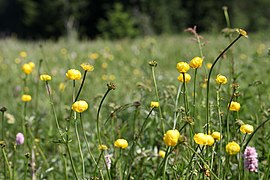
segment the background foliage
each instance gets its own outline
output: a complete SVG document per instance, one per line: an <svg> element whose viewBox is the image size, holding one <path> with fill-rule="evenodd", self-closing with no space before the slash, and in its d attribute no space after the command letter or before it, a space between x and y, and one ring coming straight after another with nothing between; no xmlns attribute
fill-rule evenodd
<svg viewBox="0 0 270 180"><path fill-rule="evenodd" d="M270 12L264 9L270 5L270 2L266 0L252 1L245 1L241 0L237 1L228 0L224 0L217 2L213 0L201 1L191 0L187 1L181 0L173 0L169 1L163 0L131 0L123 1L95 0L91 1L85 0L60 0L50 1L42 0L38 1L32 0L0 0L0 30L1 36L14 35L24 38L57 38L61 36L74 37L82 38L87 37L94 38L100 35L112 38L121 38L124 36L133 37L136 35L143 35L177 33L181 32L185 28L197 25L200 31L216 31L224 27L224 16L222 10L222 6L228 6L230 16L232 23L249 30L256 31L269 28L267 21L270 17ZM128 31L119 36L120 27ZM120 14L118 9L113 7L117 4L122 7Z"/></svg>

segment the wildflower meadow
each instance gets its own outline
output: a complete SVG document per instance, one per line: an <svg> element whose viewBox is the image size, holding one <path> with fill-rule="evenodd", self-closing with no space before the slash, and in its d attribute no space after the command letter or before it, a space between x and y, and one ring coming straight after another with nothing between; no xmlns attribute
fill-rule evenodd
<svg viewBox="0 0 270 180"><path fill-rule="evenodd" d="M270 42L263 34L254 34L240 28L226 29L217 34L199 34L195 26L180 35L165 36L109 41L105 40L87 41L41 41L37 42L21 41L12 38L0 40L0 93L1 129L0 142L1 148L0 179L121 179L266 179L270 178L269 124L270 116L269 52Z"/></svg>

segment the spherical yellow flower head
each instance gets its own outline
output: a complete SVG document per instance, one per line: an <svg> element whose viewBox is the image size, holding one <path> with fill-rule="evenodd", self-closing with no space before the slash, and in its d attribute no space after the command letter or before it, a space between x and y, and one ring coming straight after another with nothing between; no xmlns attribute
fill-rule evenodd
<svg viewBox="0 0 270 180"><path fill-rule="evenodd" d="M185 62L179 62L178 64L177 62L176 69L181 73L186 73L190 68L189 64Z"/></svg>
<svg viewBox="0 0 270 180"><path fill-rule="evenodd" d="M35 64L32 62L27 63L33 68L35 68Z"/></svg>
<svg viewBox="0 0 270 180"><path fill-rule="evenodd" d="M212 65L212 63L207 63L206 66L208 69L211 69Z"/></svg>
<svg viewBox="0 0 270 180"><path fill-rule="evenodd" d="M178 142L180 135L179 131L175 129L176 130L169 130L165 133L167 134L164 134L163 140L166 145L169 146L176 146Z"/></svg>
<svg viewBox="0 0 270 180"><path fill-rule="evenodd" d="M108 63L104 62L103 62L101 66L103 70L104 69L107 69L108 65Z"/></svg>
<svg viewBox="0 0 270 180"><path fill-rule="evenodd" d="M25 58L27 57L27 52L23 51L22 51L19 53L20 57Z"/></svg>
<svg viewBox="0 0 270 180"><path fill-rule="evenodd" d="M158 153L160 157L164 158L166 153L165 151L161 150L160 149Z"/></svg>
<svg viewBox="0 0 270 180"><path fill-rule="evenodd" d="M159 102L151 101L150 105L152 109L153 108L158 108L159 106Z"/></svg>
<svg viewBox="0 0 270 180"><path fill-rule="evenodd" d="M199 57L195 57L190 61L189 65L190 67L196 69L201 67L203 62L203 59Z"/></svg>
<svg viewBox="0 0 270 180"><path fill-rule="evenodd" d="M187 73L185 73L185 82L189 82L191 80L191 76ZM178 77L178 79L180 82L184 82L184 76L182 72Z"/></svg>
<svg viewBox="0 0 270 180"><path fill-rule="evenodd" d="M73 103L72 108L72 110L77 111L75 112L81 113L88 109L88 105L86 101L82 100L78 100L80 101L75 101L77 102Z"/></svg>
<svg viewBox="0 0 270 180"><path fill-rule="evenodd" d="M240 147L236 142L232 141L233 142L229 142L226 146L226 151L229 155L233 155L237 154L240 150Z"/></svg>
<svg viewBox="0 0 270 180"><path fill-rule="evenodd" d="M106 145L102 144L103 145L99 145L98 149L103 151L108 150L108 147Z"/></svg>
<svg viewBox="0 0 270 180"><path fill-rule="evenodd" d="M251 134L254 130L253 126L248 124L243 124L242 126L241 124L240 130L242 133L247 134Z"/></svg>
<svg viewBox="0 0 270 180"><path fill-rule="evenodd" d="M247 38L248 38L247 32L245 30L241 29L236 29L237 32L241 35Z"/></svg>
<svg viewBox="0 0 270 180"><path fill-rule="evenodd" d="M77 70L73 69L71 69L67 71L66 76L68 78L72 80L79 80L81 77L81 72Z"/></svg>
<svg viewBox="0 0 270 180"><path fill-rule="evenodd" d="M29 74L33 71L33 67L28 63L24 64L23 63L22 69L25 74Z"/></svg>
<svg viewBox="0 0 270 180"><path fill-rule="evenodd" d="M89 64L90 63L82 63L81 66L85 71L93 71L94 70L94 66Z"/></svg>
<svg viewBox="0 0 270 180"><path fill-rule="evenodd" d="M195 134L193 138L196 144L202 145L206 145L207 143L206 139L205 134L201 133L196 133L198 134Z"/></svg>
<svg viewBox="0 0 270 180"><path fill-rule="evenodd" d="M221 136L220 132L213 132L211 135L215 140L220 141L221 137Z"/></svg>
<svg viewBox="0 0 270 180"><path fill-rule="evenodd" d="M63 82L59 84L59 91L64 91L66 87L65 82L64 84Z"/></svg>
<svg viewBox="0 0 270 180"><path fill-rule="evenodd" d="M52 79L50 75L45 74L41 74L43 75L40 75L40 80L43 81L50 81Z"/></svg>
<svg viewBox="0 0 270 180"><path fill-rule="evenodd" d="M223 85L227 83L227 78L225 76L218 74L216 78L216 83L219 84L223 84Z"/></svg>
<svg viewBox="0 0 270 180"><path fill-rule="evenodd" d="M206 135L205 133L206 145L211 146L213 145L215 141L213 137L210 135Z"/></svg>
<svg viewBox="0 0 270 180"><path fill-rule="evenodd" d="M99 54L97 53L90 53L88 56L90 59L95 60L99 58Z"/></svg>
<svg viewBox="0 0 270 180"><path fill-rule="evenodd" d="M22 94L21 100L24 102L28 102L32 100L31 96L29 95L24 94L23 96Z"/></svg>
<svg viewBox="0 0 270 180"><path fill-rule="evenodd" d="M115 147L124 149L128 147L128 142L124 139L117 139L114 143L114 145Z"/></svg>
<svg viewBox="0 0 270 180"><path fill-rule="evenodd" d="M232 101L229 108L230 111L239 111L241 107L240 104L240 103Z"/></svg>

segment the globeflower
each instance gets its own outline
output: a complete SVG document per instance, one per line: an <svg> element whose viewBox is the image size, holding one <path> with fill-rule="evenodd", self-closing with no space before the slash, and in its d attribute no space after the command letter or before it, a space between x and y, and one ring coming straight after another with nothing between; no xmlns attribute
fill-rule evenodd
<svg viewBox="0 0 270 180"><path fill-rule="evenodd" d="M162 150L158 150L160 151L158 153L160 157L164 158L166 154L166 152Z"/></svg>
<svg viewBox="0 0 270 180"><path fill-rule="evenodd" d="M196 69L201 67L203 62L203 59L199 57L195 57L190 61L189 65L191 68Z"/></svg>
<svg viewBox="0 0 270 180"><path fill-rule="evenodd" d="M196 144L202 145L206 145L211 146L213 145L215 141L213 137L211 135L200 133L196 133L198 134L195 134L193 138Z"/></svg>
<svg viewBox="0 0 270 180"><path fill-rule="evenodd" d="M31 99L31 95L29 95L23 94L25 95L22 95L21 99L23 102L27 102L31 101L32 97Z"/></svg>
<svg viewBox="0 0 270 180"><path fill-rule="evenodd" d="M240 103L232 101L229 107L229 110L232 111L239 111L241 107L240 104Z"/></svg>
<svg viewBox="0 0 270 180"><path fill-rule="evenodd" d="M82 63L81 66L85 71L93 71L94 70L94 66L93 66L88 63Z"/></svg>
<svg viewBox="0 0 270 180"><path fill-rule="evenodd" d="M179 62L178 64L177 62L176 69L181 73L186 73L190 68L189 64L185 62Z"/></svg>
<svg viewBox="0 0 270 180"><path fill-rule="evenodd" d="M75 112L81 113L88 109L88 105L86 101L82 100L80 100L75 102L74 102L72 106L72 110L77 111Z"/></svg>
<svg viewBox="0 0 270 180"><path fill-rule="evenodd" d="M215 140L220 141L221 137L220 132L213 132L211 135Z"/></svg>
<svg viewBox="0 0 270 180"><path fill-rule="evenodd" d="M45 74L41 74L43 75L40 75L40 80L43 81L50 81L52 79L50 75Z"/></svg>
<svg viewBox="0 0 270 180"><path fill-rule="evenodd" d="M68 78L72 80L79 80L81 77L81 72L77 70L73 69L71 69L67 71L66 76Z"/></svg>
<svg viewBox="0 0 270 180"><path fill-rule="evenodd" d="M102 144L103 145L99 145L98 149L104 151L104 150L108 150L108 147L106 145Z"/></svg>
<svg viewBox="0 0 270 180"><path fill-rule="evenodd" d="M254 130L253 126L248 124L243 124L242 126L241 124L240 130L242 133L247 134L251 134Z"/></svg>
<svg viewBox="0 0 270 180"><path fill-rule="evenodd" d="M164 143L168 146L176 146L178 142L178 140L180 136L180 135L179 131L175 129L176 130L168 130L164 135L163 139Z"/></svg>
<svg viewBox="0 0 270 180"><path fill-rule="evenodd" d="M118 139L114 142L114 146L118 148L124 149L128 147L128 142L124 139Z"/></svg>
<svg viewBox="0 0 270 180"><path fill-rule="evenodd" d="M20 57L25 58L27 57L27 52L23 51L22 51L19 53Z"/></svg>
<svg viewBox="0 0 270 180"><path fill-rule="evenodd" d="M159 102L151 101L150 105L152 109L153 108L158 108L159 106Z"/></svg>
<svg viewBox="0 0 270 180"><path fill-rule="evenodd" d="M30 74L33 70L33 66L28 63L24 64L23 63L22 69L25 74Z"/></svg>
<svg viewBox="0 0 270 180"><path fill-rule="evenodd" d="M185 75L185 82L188 82L191 80L191 76L187 73L184 73ZM178 79L180 82L184 82L184 80L183 73L181 73L178 77Z"/></svg>
<svg viewBox="0 0 270 180"><path fill-rule="evenodd" d="M216 83L219 84L223 84L223 85L227 83L227 78L225 76L218 74L216 78Z"/></svg>
<svg viewBox="0 0 270 180"><path fill-rule="evenodd" d="M237 154L240 150L240 147L236 142L232 141L233 142L229 142L226 146L226 151L229 155L233 155Z"/></svg>

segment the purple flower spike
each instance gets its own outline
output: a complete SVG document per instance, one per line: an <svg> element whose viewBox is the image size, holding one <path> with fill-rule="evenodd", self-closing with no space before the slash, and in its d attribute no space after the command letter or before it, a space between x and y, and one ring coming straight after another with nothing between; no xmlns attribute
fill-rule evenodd
<svg viewBox="0 0 270 180"><path fill-rule="evenodd" d="M24 142L24 135L21 133L17 133L16 138L16 144L18 145L22 145Z"/></svg>
<svg viewBox="0 0 270 180"><path fill-rule="evenodd" d="M248 146L245 150L243 155L244 161L244 165L245 169L246 169L251 172L257 172L258 170L258 161L257 156L258 156L256 152L256 149L253 147Z"/></svg>

